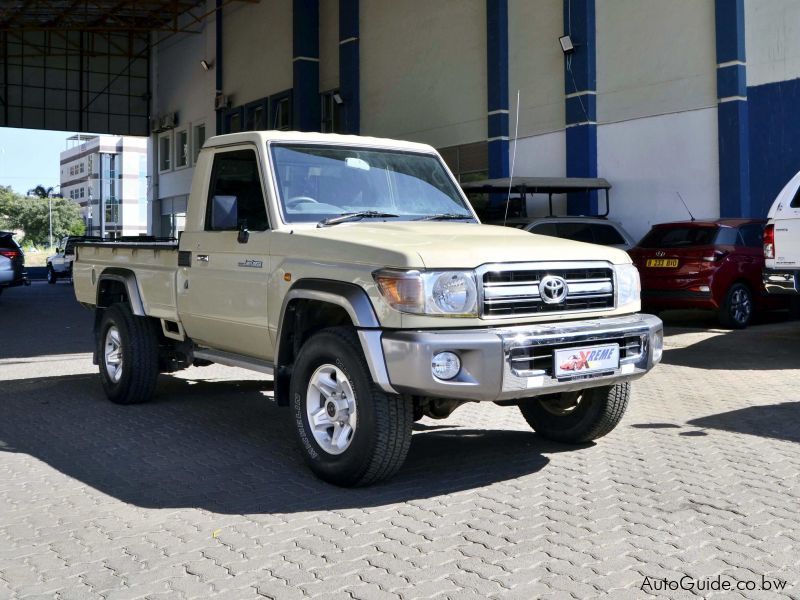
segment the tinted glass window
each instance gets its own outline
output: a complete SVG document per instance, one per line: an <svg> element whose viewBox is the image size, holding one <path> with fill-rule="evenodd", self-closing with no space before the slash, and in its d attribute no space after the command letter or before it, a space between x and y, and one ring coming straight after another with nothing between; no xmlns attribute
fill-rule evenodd
<svg viewBox="0 0 800 600"><path fill-rule="evenodd" d="M736 245L738 242L740 246L739 233L738 229L730 227L721 227L719 230L714 242L718 245Z"/></svg>
<svg viewBox="0 0 800 600"><path fill-rule="evenodd" d="M800 206L800 187L799 187L795 194L795 195L793 199L790 204L791 209L792 208L799 208Z"/></svg>
<svg viewBox="0 0 800 600"><path fill-rule="evenodd" d="M205 230L213 230L211 216L215 197L226 198L229 205L235 198L235 220L237 224L218 229L231 230L243 226L253 231L263 231L269 228L264 198L259 173L258 161L254 150L239 150L215 154L207 205Z"/></svg>
<svg viewBox="0 0 800 600"><path fill-rule="evenodd" d="M16 244L10 234L0 234L0 248L7 248L16 249Z"/></svg>
<svg viewBox="0 0 800 600"><path fill-rule="evenodd" d="M646 248L669 248L711 245L714 243L718 227L714 226L687 226L685 227L659 227L652 229L642 240L639 245Z"/></svg>
<svg viewBox="0 0 800 600"><path fill-rule="evenodd" d="M591 226L594 236L594 242L603 245L625 245L626 242L619 232L611 225L603 224L605 225L593 225Z"/></svg>
<svg viewBox="0 0 800 600"><path fill-rule="evenodd" d="M542 223L533 227L530 231L532 233L541 235L545 235L554 237L558 237L558 233L555 223Z"/></svg>
<svg viewBox="0 0 800 600"><path fill-rule="evenodd" d="M557 228L559 237L576 241L592 243L595 241L592 233L591 225L586 223L558 223Z"/></svg>
<svg viewBox="0 0 800 600"><path fill-rule="evenodd" d="M759 223L742 225L739 229L741 239L744 246L758 248L762 248L763 238L763 232L764 226Z"/></svg>

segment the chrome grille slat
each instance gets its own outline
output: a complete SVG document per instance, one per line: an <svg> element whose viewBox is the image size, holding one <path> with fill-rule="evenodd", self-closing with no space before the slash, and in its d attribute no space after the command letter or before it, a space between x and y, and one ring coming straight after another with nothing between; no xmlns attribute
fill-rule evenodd
<svg viewBox="0 0 800 600"><path fill-rule="evenodd" d="M593 311L614 308L614 282L612 265L598 261L591 263L529 263L514 265L490 265L482 275L482 315L489 318L525 316L547 313ZM566 298L559 304L549 304L544 302L539 292L539 282L547 275L559 277L565 280L568 290Z"/></svg>

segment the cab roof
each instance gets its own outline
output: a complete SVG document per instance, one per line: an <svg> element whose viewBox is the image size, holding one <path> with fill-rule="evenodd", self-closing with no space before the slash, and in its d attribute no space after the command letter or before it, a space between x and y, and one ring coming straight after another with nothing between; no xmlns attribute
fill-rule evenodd
<svg viewBox="0 0 800 600"><path fill-rule="evenodd" d="M258 145L270 142L293 142L336 145L373 147L417 152L431 154L436 152L432 146L420 143L384 138L311 132L285 131L269 130L265 131L251 131L213 136L205 141L204 148L221 146L230 144L246 142L254 143Z"/></svg>
<svg viewBox="0 0 800 600"><path fill-rule="evenodd" d="M654 224L653 227L665 227L663 228L674 227L699 226L698 227L719 225L721 226L736 227L745 224L753 223L762 224L766 223L766 219L750 218L719 218L717 219L702 219L678 221Z"/></svg>

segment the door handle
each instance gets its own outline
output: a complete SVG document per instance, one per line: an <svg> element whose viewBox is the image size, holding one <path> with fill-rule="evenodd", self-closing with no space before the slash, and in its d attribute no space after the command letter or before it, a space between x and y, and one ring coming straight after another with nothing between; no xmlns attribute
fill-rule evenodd
<svg viewBox="0 0 800 600"><path fill-rule="evenodd" d="M197 255L196 256L196 260L201 262L205 262L208 263L209 261L209 256L204 254L199 254Z"/></svg>

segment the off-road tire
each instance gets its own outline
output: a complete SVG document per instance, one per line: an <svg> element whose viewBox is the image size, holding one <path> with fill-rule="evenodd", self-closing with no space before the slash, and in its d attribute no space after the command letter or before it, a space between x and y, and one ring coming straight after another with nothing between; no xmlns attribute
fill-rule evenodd
<svg viewBox="0 0 800 600"><path fill-rule="evenodd" d="M124 405L144 403L150 400L154 393L159 372L158 349L158 340L150 319L133 315L126 304L115 304L103 312L97 339L97 352L101 382L108 399L115 403ZM118 382L113 381L106 369L105 341L107 332L113 326L117 327L120 336L122 356L122 373Z"/></svg>
<svg viewBox="0 0 800 600"><path fill-rule="evenodd" d="M599 438L609 433L619 424L627 407L630 395L630 383L626 382L611 386L590 388L577 392L579 401L576 407L563 415L557 415L547 409L543 403L558 395L540 397L521 401L519 405L520 412L532 429L545 438L560 442L578 444L586 443ZM567 392L568 395L576 392Z"/></svg>
<svg viewBox="0 0 800 600"><path fill-rule="evenodd" d="M718 312L718 321L723 328L732 329L743 329L747 327L752 320L754 309L752 292L749 287L742 283L734 283L727 292L724 300ZM737 293L746 295L749 303L749 312L745 318L737 318L736 311L734 305L734 299Z"/></svg>
<svg viewBox="0 0 800 600"><path fill-rule="evenodd" d="M351 328L337 327L323 330L315 334L304 343L293 367L290 385L292 415L301 452L310 469L320 478L335 485L350 487L369 485L392 476L400 469L407 455L411 441L413 417L412 402L399 396L386 394L373 382L357 336ZM311 377L318 367L327 364L339 367L349 381L355 398L357 422L350 445L340 454L330 454L317 443L309 425L306 407L308 388Z"/></svg>
<svg viewBox="0 0 800 600"><path fill-rule="evenodd" d="M50 284L56 284L58 278L52 266L53 265L48 265L47 270L47 283Z"/></svg>

